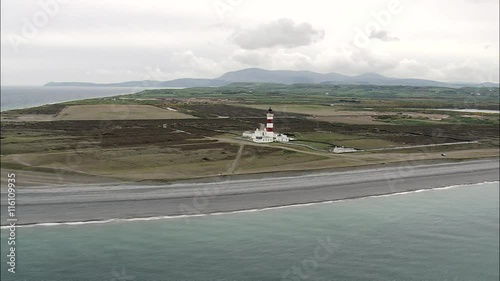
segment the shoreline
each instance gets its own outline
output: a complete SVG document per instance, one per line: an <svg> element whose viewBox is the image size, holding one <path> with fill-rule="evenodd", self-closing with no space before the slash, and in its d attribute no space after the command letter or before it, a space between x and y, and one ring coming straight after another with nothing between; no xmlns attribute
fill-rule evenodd
<svg viewBox="0 0 500 281"><path fill-rule="evenodd" d="M25 188L18 190L19 203L16 207L19 220L17 225L29 225L45 223L57 223L120 220L172 216L191 216L280 207L301 204L307 204L393 194L418 190L439 188L458 185L498 181L498 159L448 163L413 166L401 166L365 169L352 169L347 171L327 172L292 176L259 178L221 181L205 183L181 182L163 185L127 184L111 184L100 186L88 185L61 187L47 187ZM2 212L2 226L7 225L5 212ZM1 208L7 208L5 198L1 203ZM1 197L6 198L4 189Z"/></svg>
<svg viewBox="0 0 500 281"><path fill-rule="evenodd" d="M71 226L91 224L103 224L115 222L122 222L145 221L159 220L174 219L189 218L211 216L225 215L266 211L288 208L304 207L321 204L329 204L338 202L342 202L367 198L376 198L401 195L420 192L431 191L446 190L451 188L464 187L468 185L473 186L494 183L499 183L499 181L494 181L492 182L483 182L468 184L462 184L443 187L427 188L402 192L368 196L343 199L295 204L279 206L267 207L260 209L247 209L232 211L201 214L183 215L170 215L151 217L122 218L103 220L90 220L84 221L62 222L37 223L29 224L22 224L16 227L56 226L61 226L66 225ZM2 225L0 229L9 229L8 225Z"/></svg>
<svg viewBox="0 0 500 281"><path fill-rule="evenodd" d="M299 170L291 170L264 172L241 173L198 177L167 180L154 180L146 179L134 181L95 175L67 172L60 174L47 172L15 169L1 168L2 175L8 171L16 173L23 174L22 189L31 188L56 188L71 185L141 185L157 186L168 185L182 183L211 183L225 181L234 181L273 178L300 176L311 176L330 173L390 168L405 166L412 166L433 165L462 163L480 161L500 160L497 156L487 156L489 157L466 158L444 158L412 160L399 162L377 163L373 163L362 165L307 169ZM7 183L4 177L2 178L0 191L5 191Z"/></svg>

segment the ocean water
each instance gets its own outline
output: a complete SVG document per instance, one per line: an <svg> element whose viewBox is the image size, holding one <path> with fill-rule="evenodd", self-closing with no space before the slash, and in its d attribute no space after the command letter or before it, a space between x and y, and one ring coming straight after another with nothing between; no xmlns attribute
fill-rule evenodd
<svg viewBox="0 0 500 281"><path fill-rule="evenodd" d="M97 224L22 227L17 229L16 274L7 273L6 229L1 229L2 243L2 280L285 280L385 280L454 281L469 280L486 281L499 279L499 183L495 182L386 196L375 197L261 211L143 221L126 221Z"/></svg>
<svg viewBox="0 0 500 281"><path fill-rule="evenodd" d="M113 96L123 94L129 94L141 91L144 88L132 87L70 87L60 86L54 87L32 86L1 86L1 111L13 109L17 109L43 105L45 104L62 102L76 100L102 97Z"/></svg>

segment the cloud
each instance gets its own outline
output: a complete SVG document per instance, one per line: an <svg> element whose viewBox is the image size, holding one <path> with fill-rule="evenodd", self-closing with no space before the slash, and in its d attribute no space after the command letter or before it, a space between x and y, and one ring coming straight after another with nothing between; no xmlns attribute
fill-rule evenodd
<svg viewBox="0 0 500 281"><path fill-rule="evenodd" d="M455 61L449 63L443 66L437 67L431 73L432 77L437 77L434 79L439 80L453 82L473 82L475 81L480 82L491 81L495 82L498 81L499 70L498 63L496 67L488 67L484 62L480 62L474 59L469 58L459 62Z"/></svg>
<svg viewBox="0 0 500 281"><path fill-rule="evenodd" d="M262 24L252 29L242 29L235 32L229 39L243 49L256 49L276 47L292 48L296 47L309 45L324 37L324 31L319 29L314 29L310 24L305 22L301 23L295 23L292 19L282 18L268 23Z"/></svg>
<svg viewBox="0 0 500 281"><path fill-rule="evenodd" d="M371 39L379 39L379 40L388 42L389 41L397 41L401 40L397 37L393 37L389 36L387 31L383 30L379 30L381 31L372 31L372 32L369 37Z"/></svg>
<svg viewBox="0 0 500 281"><path fill-rule="evenodd" d="M232 59L233 59L241 63L245 66L255 66L269 69L282 70L282 69L299 70L311 69L313 60L312 58L300 52L296 52L285 49L278 49L274 50L240 50L234 53Z"/></svg>
<svg viewBox="0 0 500 281"><path fill-rule="evenodd" d="M242 64L241 68L250 66L276 70L310 70L323 73L332 72L336 72L349 75L355 75L367 72L376 72L380 73L392 69L398 65L398 59L394 57L389 53L374 51L367 49L355 49L353 52L346 55L341 50L330 49L323 51L319 47L314 46L309 54L305 54L302 50L278 49L252 50L239 50L233 53L232 60L240 62Z"/></svg>
<svg viewBox="0 0 500 281"><path fill-rule="evenodd" d="M251 51L243 50L239 50L233 54L232 58L237 61L246 65L256 66L260 66L265 65L273 58L267 53L263 53L259 51L255 50L249 50Z"/></svg>
<svg viewBox="0 0 500 281"><path fill-rule="evenodd" d="M413 58L403 58L397 62L394 68L388 70L384 74L391 76L397 77L414 78L428 78L430 77L423 75L430 72L431 70L428 65L421 62Z"/></svg>
<svg viewBox="0 0 500 281"><path fill-rule="evenodd" d="M97 69L96 71L95 69L95 73L99 74L100 75L111 75L115 73L115 71L111 69Z"/></svg>
<svg viewBox="0 0 500 281"><path fill-rule="evenodd" d="M213 72L216 72L220 66L220 64L212 59L196 55L192 50L187 50L180 52L174 52L170 60L170 63L176 65L176 68L180 71L186 71L197 77L210 77Z"/></svg>
<svg viewBox="0 0 500 281"><path fill-rule="evenodd" d="M356 28L373 20L371 11L379 12L383 7L378 7L368 0L345 2L340 10L332 0L311 8L311 0L248 1L236 7L221 20L211 4L216 0L202 1L194 6L190 1L173 0L169 1L155 0L136 1L130 0L108 0L94 1L74 0L62 5L58 14L30 40L20 45L19 52L14 52L8 35L22 34L26 24L25 19L32 21L34 14L41 11L40 0L1 0L4 12L2 16L1 52L2 66L1 78L3 85L43 84L49 81L88 81L105 83L157 78L163 80L187 77L217 77L225 72L250 67L281 69L309 70L323 73L332 71L352 75L370 71L397 77L409 77L448 81L499 81L499 51L498 0L464 0L450 5L449 1L437 1L424 0L405 8L405 15L394 17L389 26L381 27L382 31L366 34L371 40L363 49L354 44ZM221 2L236 2L236 0L224 0Z"/></svg>

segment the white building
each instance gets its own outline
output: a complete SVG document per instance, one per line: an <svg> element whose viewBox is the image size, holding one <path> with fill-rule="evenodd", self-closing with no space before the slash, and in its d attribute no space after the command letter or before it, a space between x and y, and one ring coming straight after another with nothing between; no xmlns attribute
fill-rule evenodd
<svg viewBox="0 0 500 281"><path fill-rule="evenodd" d="M275 134L274 138L276 140L274 141L281 142L289 142L290 140L290 139L287 135L283 134Z"/></svg>
<svg viewBox="0 0 500 281"><path fill-rule="evenodd" d="M342 153L355 152L356 150L357 149L351 148L346 148L343 146L340 147L336 146L334 148L329 151L331 151L335 153Z"/></svg>
<svg viewBox="0 0 500 281"><path fill-rule="evenodd" d="M243 137L251 138L254 142L261 143L282 142L289 142L289 137L284 134L280 134L274 133L273 129L273 121L274 113L270 107L267 113L267 120L265 128L260 128L256 129L253 133L248 131L243 133Z"/></svg>

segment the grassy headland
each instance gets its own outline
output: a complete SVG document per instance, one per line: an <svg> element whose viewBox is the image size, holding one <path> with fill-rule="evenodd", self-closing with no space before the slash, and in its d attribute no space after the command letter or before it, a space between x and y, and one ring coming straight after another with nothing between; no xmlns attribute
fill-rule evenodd
<svg viewBox="0 0 500 281"><path fill-rule="evenodd" d="M466 108L499 110L499 88L457 88L390 86L299 84L292 85L237 83L223 87L149 90L130 95L75 101L32 108L2 112L2 168L61 175L97 176L110 179L171 181L181 179L238 174L332 168L419 161L456 161L473 158L498 157L499 139L499 114L460 112L441 110ZM265 121L265 111L271 105L275 112L275 130L295 138L291 144L256 144L240 138L242 132L255 129ZM337 154L328 151L335 146L355 147L359 152Z"/></svg>

